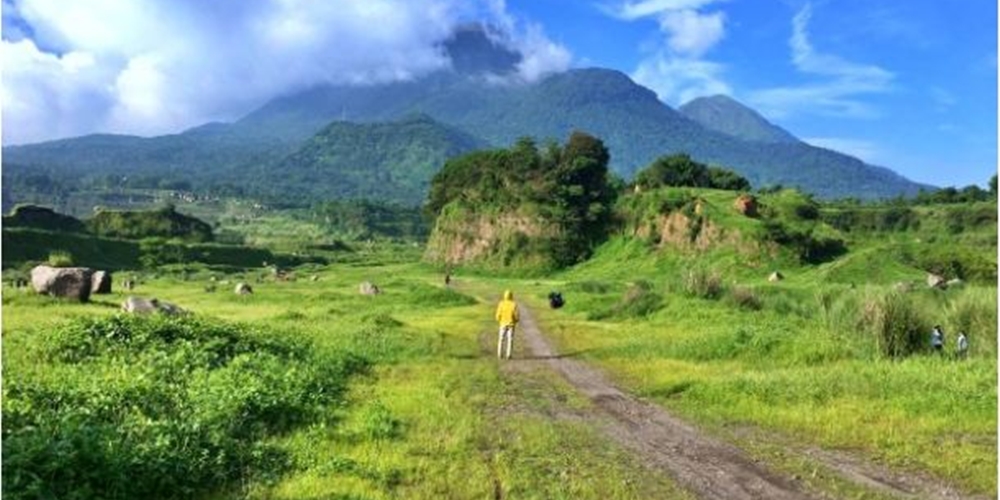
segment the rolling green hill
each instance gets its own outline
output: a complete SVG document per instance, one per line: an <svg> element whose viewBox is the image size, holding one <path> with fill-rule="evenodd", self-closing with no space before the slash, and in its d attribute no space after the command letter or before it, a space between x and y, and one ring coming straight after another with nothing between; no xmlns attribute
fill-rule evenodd
<svg viewBox="0 0 1000 500"><path fill-rule="evenodd" d="M274 166L260 166L249 171L259 182L255 190L276 199L289 194L310 199L374 199L416 206L424 199L431 177L450 158L484 146L484 142L456 129L441 124L424 115L415 115L396 122L361 124L334 122L306 141L301 148Z"/></svg>

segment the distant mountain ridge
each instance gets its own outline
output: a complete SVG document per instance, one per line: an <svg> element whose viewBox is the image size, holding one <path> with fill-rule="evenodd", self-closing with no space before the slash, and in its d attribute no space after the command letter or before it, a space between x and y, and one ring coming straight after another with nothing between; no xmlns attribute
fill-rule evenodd
<svg viewBox="0 0 1000 500"><path fill-rule="evenodd" d="M786 143L796 143L801 141L787 131L771 123L758 113L728 96L721 95L706 97L699 97L679 107L678 111L707 128L745 140L757 142Z"/></svg>
<svg viewBox="0 0 1000 500"><path fill-rule="evenodd" d="M661 155L684 152L698 161L735 170L757 187L778 184L798 187L822 197L874 198L916 194L923 186L885 169L837 152L808 145L727 96L697 99L675 110L621 72L598 68L574 69L527 83L516 74L517 54L481 29L467 27L445 42L443 49L452 57L453 67L414 80L366 86L323 85L277 97L232 124L210 123L177 134L148 138L102 135L3 148L4 184L13 179L18 186L32 185L21 181L39 171L65 182L94 183L105 177L147 177L167 184L183 178L199 189L222 189L251 195L260 193L305 203L333 196L374 196L407 203L418 202L428 179L450 154L464 152L467 147L506 147L523 136L562 141L574 130L583 130L602 139L611 152L610 169L626 179ZM285 179L315 179L306 191L281 191ZM370 189L359 179L382 176L377 189ZM420 126L405 124L403 117L421 115ZM399 130L414 130L413 144ZM5 190L4 203L20 201Z"/></svg>

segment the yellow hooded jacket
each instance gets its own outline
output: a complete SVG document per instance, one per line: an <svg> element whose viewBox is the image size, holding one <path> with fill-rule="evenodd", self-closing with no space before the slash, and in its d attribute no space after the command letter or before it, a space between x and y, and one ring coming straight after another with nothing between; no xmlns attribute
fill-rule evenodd
<svg viewBox="0 0 1000 500"><path fill-rule="evenodd" d="M496 312L496 319L501 326L505 326L509 325L514 326L518 323L519 317L517 305L513 300L513 295L510 290L505 291L503 300L499 302Z"/></svg>

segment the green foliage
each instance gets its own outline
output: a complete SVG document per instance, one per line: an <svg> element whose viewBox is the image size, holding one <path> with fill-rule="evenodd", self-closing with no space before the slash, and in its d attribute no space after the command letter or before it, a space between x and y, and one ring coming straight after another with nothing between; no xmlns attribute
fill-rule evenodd
<svg viewBox="0 0 1000 500"><path fill-rule="evenodd" d="M690 296L705 299L714 300L720 298L724 291L721 275L717 272L698 267L686 270L682 274L682 283L683 291Z"/></svg>
<svg viewBox="0 0 1000 500"><path fill-rule="evenodd" d="M829 261L845 253L847 249L843 240L831 236L817 235L814 227L802 228L787 224L778 219L763 220L762 231L758 237L765 242L772 242L791 249L800 262L815 264Z"/></svg>
<svg viewBox="0 0 1000 500"><path fill-rule="evenodd" d="M70 252L63 250L55 250L50 252L46 261L49 266L56 267L73 267L75 263L73 256Z"/></svg>
<svg viewBox="0 0 1000 500"><path fill-rule="evenodd" d="M702 187L726 190L745 191L750 189L750 182L733 171L719 168L710 167L692 160L690 156L684 153L660 157L651 164L636 174L635 184L644 189L653 189L664 186L687 187Z"/></svg>
<svg viewBox="0 0 1000 500"><path fill-rule="evenodd" d="M200 220L176 212L173 206L167 206L160 209L144 211L121 211L101 210L86 222L89 231L96 235L104 237L131 239L140 239L153 237L168 238L177 238L192 242L202 242L211 241L213 237L211 226Z"/></svg>
<svg viewBox="0 0 1000 500"><path fill-rule="evenodd" d="M731 290L729 296L730 301L737 307L749 310L760 310L763 306L762 300L752 288L744 286L734 286Z"/></svg>
<svg viewBox="0 0 1000 500"><path fill-rule="evenodd" d="M139 249L136 242L94 237L86 234L54 232L26 229L10 229L4 228L2 232L3 258L3 267L8 268L47 260L50 252L71 249L75 265L112 270L138 267Z"/></svg>
<svg viewBox="0 0 1000 500"><path fill-rule="evenodd" d="M937 204L967 203L996 200L996 188L995 190L996 174L990 180L990 191L984 190L977 185L970 185L960 189L953 187L946 187L931 191L925 190L921 190L913 199L911 203L920 205Z"/></svg>
<svg viewBox="0 0 1000 500"><path fill-rule="evenodd" d="M17 227L39 229L51 231L72 232L83 232L85 227L83 222L70 216L57 213L49 208L32 205L16 205L10 216L3 216L2 225L6 228L12 228ZM8 185L4 189L11 189Z"/></svg>
<svg viewBox="0 0 1000 500"><path fill-rule="evenodd" d="M341 399L350 376L364 369L366 364L354 356L319 354L307 344L231 324L195 319L117 317L77 320L44 335L44 369L4 364L3 431L3 496L13 498L190 498L250 479L274 477L293 465L287 455L268 441L271 437L325 418L325 408Z"/></svg>
<svg viewBox="0 0 1000 500"><path fill-rule="evenodd" d="M310 211L310 219L315 221L335 234L342 235L347 239L362 240L377 238L390 238L404 240L424 240L429 232L428 224L418 208L377 201L361 200L345 200L328 202L316 205Z"/></svg>
<svg viewBox="0 0 1000 500"><path fill-rule="evenodd" d="M448 159L485 146L482 141L464 132L442 124L425 115L417 115L396 122L357 124L340 121L331 123L305 142L300 149L276 165L261 165L254 177L264 182L252 187L257 193L289 203L289 194L294 193L296 202L336 199L368 199L416 206L424 199L430 178Z"/></svg>
<svg viewBox="0 0 1000 500"><path fill-rule="evenodd" d="M508 217L535 219L534 225L549 229L549 234L529 236L521 230L505 235L504 239L492 242L491 256L499 260L501 267L511 267L511 263L529 261L550 262L556 268L582 261L597 243L605 238L612 220L611 207L617 194L610 185L607 169L608 153L601 140L576 130L562 148L551 142L541 152L532 139L523 138L509 149L477 152L449 161L433 179L425 211L429 216L436 217L436 236L432 236L432 247L459 244L445 241L445 233L468 234L477 230L462 226L480 223L486 218L495 222Z"/></svg>
<svg viewBox="0 0 1000 500"><path fill-rule="evenodd" d="M620 300L609 309L593 311L587 316L589 320L642 318L650 315L663 307L663 296L655 292L651 283L640 280L630 285L625 292Z"/></svg>
<svg viewBox="0 0 1000 500"><path fill-rule="evenodd" d="M932 325L922 315L918 307L905 296L895 291L878 293L874 292L864 300L858 321L874 339L878 350L881 355L892 358L904 357L927 349L929 342L929 334Z"/></svg>

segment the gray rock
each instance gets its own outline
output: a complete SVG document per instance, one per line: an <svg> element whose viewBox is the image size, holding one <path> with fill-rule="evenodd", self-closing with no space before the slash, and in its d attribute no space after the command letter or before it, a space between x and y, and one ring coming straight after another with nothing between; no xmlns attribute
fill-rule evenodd
<svg viewBox="0 0 1000 500"><path fill-rule="evenodd" d="M91 294L110 294L112 291L112 276L110 272L99 270L93 273L91 280Z"/></svg>
<svg viewBox="0 0 1000 500"><path fill-rule="evenodd" d="M769 275L768 280L770 282L777 282L781 281L785 278L784 277L780 272L776 271L775 271Z"/></svg>
<svg viewBox="0 0 1000 500"><path fill-rule="evenodd" d="M365 281L359 285L359 292L363 295L376 295L381 293L380 289L375 285L369 281Z"/></svg>
<svg viewBox="0 0 1000 500"><path fill-rule="evenodd" d="M122 311L133 314L146 314L159 313L171 316L181 315L187 312L178 306L167 302L162 302L155 298L146 299L141 297L129 296L122 304Z"/></svg>
<svg viewBox="0 0 1000 500"><path fill-rule="evenodd" d="M944 277L933 273L928 273L926 280L928 287L933 288L938 288L943 289L947 287L947 282Z"/></svg>
<svg viewBox="0 0 1000 500"><path fill-rule="evenodd" d="M50 295L55 297L70 298L83 302L88 301L91 292L93 269L78 267L57 268L44 265L39 265L31 270L31 280L33 288L37 293Z"/></svg>
<svg viewBox="0 0 1000 500"><path fill-rule="evenodd" d="M252 287L248 283L240 282L236 284L234 289L234 293L241 295L248 295L253 293Z"/></svg>

